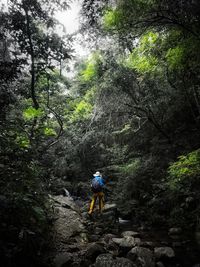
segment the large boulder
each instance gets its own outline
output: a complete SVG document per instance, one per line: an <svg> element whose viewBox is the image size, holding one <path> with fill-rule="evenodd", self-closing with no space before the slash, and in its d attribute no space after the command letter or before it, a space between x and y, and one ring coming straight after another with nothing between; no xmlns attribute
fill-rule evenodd
<svg viewBox="0 0 200 267"><path fill-rule="evenodd" d="M89 245L86 250L85 256L93 262L94 262L98 255L102 254L106 252L103 246L103 245L97 243L93 243Z"/></svg>
<svg viewBox="0 0 200 267"><path fill-rule="evenodd" d="M95 267L136 267L136 265L128 259L124 258L112 258L114 257L110 254L102 254L98 256L96 260Z"/></svg>
<svg viewBox="0 0 200 267"><path fill-rule="evenodd" d="M66 251L67 245L67 244L71 243L71 239L75 239L75 242L83 243L87 243L87 241L85 235L86 230L81 217L79 213L79 210L75 203L71 197L57 196L53 196L51 197L54 202L55 213L54 232L54 242L55 250L58 252L62 251Z"/></svg>
<svg viewBox="0 0 200 267"><path fill-rule="evenodd" d="M153 253L150 249L145 248L141 247L134 247L128 252L127 257L127 258L136 263L137 266L142 267L154 267L155 265L155 263Z"/></svg>
<svg viewBox="0 0 200 267"><path fill-rule="evenodd" d="M64 207L57 207L56 211L58 217L54 224L54 229L55 233L54 238L59 239L59 243L60 242L66 243L68 239L72 236L74 236L78 235L83 232L84 232L85 228L80 218L76 212L72 210L63 208Z"/></svg>
<svg viewBox="0 0 200 267"><path fill-rule="evenodd" d="M77 212L79 212L79 208L78 207L75 203L72 197L70 196L65 196L59 195L57 196L51 196L50 198L55 202L55 206L57 206L73 210Z"/></svg>

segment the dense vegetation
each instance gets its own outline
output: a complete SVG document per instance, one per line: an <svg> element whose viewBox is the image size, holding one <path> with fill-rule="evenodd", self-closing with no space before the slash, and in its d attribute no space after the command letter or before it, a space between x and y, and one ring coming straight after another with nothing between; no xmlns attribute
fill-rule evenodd
<svg viewBox="0 0 200 267"><path fill-rule="evenodd" d="M112 197L118 204L121 214L138 222L157 226L179 226L192 230L199 229L200 205L199 193L200 187L200 62L199 48L200 42L200 6L197 0L169 1L158 0L96 1L84 0L82 4L82 30L92 45L93 51L87 60L78 59L75 65L75 75L72 79L64 77L73 55L72 36L61 37L56 34L58 22L52 17L57 9L68 9L70 2L63 1L11 0L8 9L3 9L0 13L1 28L0 89L0 152L1 192L0 199L1 253L3 261L11 267L13 262L18 266L22 266L21 255L33 258L33 266L37 265L38 256L44 248L47 233L51 225L52 204L48 197L49 193L61 194L63 186L74 194L85 197L88 179L95 170L101 170L109 179L112 189Z"/></svg>

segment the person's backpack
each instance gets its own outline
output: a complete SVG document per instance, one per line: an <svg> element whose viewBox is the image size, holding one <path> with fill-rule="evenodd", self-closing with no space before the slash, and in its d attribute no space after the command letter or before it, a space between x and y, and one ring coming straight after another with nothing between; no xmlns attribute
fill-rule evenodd
<svg viewBox="0 0 200 267"><path fill-rule="evenodd" d="M99 192L100 192L102 191L102 187L98 180L94 178L92 180L91 188L92 186L92 191L96 193Z"/></svg>

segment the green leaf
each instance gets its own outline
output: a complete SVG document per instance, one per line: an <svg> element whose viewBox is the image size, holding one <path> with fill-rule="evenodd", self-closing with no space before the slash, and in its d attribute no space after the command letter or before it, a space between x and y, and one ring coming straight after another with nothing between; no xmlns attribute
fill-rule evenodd
<svg viewBox="0 0 200 267"><path fill-rule="evenodd" d="M18 147L24 148L28 148L30 146L30 142L28 138L25 136L18 135L16 138L16 143L20 146Z"/></svg>
<svg viewBox="0 0 200 267"><path fill-rule="evenodd" d="M31 120L37 117L41 117L42 116L44 112L43 113L42 109L38 108L40 109L36 109L32 107L30 107L28 108L23 111L23 117L27 120Z"/></svg>
<svg viewBox="0 0 200 267"><path fill-rule="evenodd" d="M55 130L53 128L49 128L47 127L45 128L44 129L44 134L47 136L56 136L57 135Z"/></svg>
<svg viewBox="0 0 200 267"><path fill-rule="evenodd" d="M123 14L121 10L117 9L108 9L105 13L103 17L103 25L104 29L108 30L116 28L118 26L119 26L121 20L122 22L123 18Z"/></svg>
<svg viewBox="0 0 200 267"><path fill-rule="evenodd" d="M175 48L171 48L167 51L166 58L170 68L173 69L178 69L179 67L179 69L183 67L184 53L184 48L180 45L176 46Z"/></svg>

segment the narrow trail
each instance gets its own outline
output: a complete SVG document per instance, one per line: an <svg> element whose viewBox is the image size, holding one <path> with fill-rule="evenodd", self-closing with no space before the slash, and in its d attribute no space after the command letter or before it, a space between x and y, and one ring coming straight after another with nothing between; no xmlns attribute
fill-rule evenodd
<svg viewBox="0 0 200 267"><path fill-rule="evenodd" d="M199 267L197 260L197 256L193 250L194 259L187 254L183 255L187 250L184 253L184 246L189 248L188 244L189 240L181 240L178 232L176 234L176 236L167 239L160 236L151 235L144 229L137 228L130 224L125 224L119 220L116 204L111 203L107 203L102 214L95 213L90 217L87 216L88 203L83 201L74 201L70 196L66 197L62 196L54 196L52 199L55 205L55 212L56 216L54 226L54 234L52 240L52 246L45 261L49 264L46 266L61 267L137 267ZM179 230L174 229L174 233Z"/></svg>

